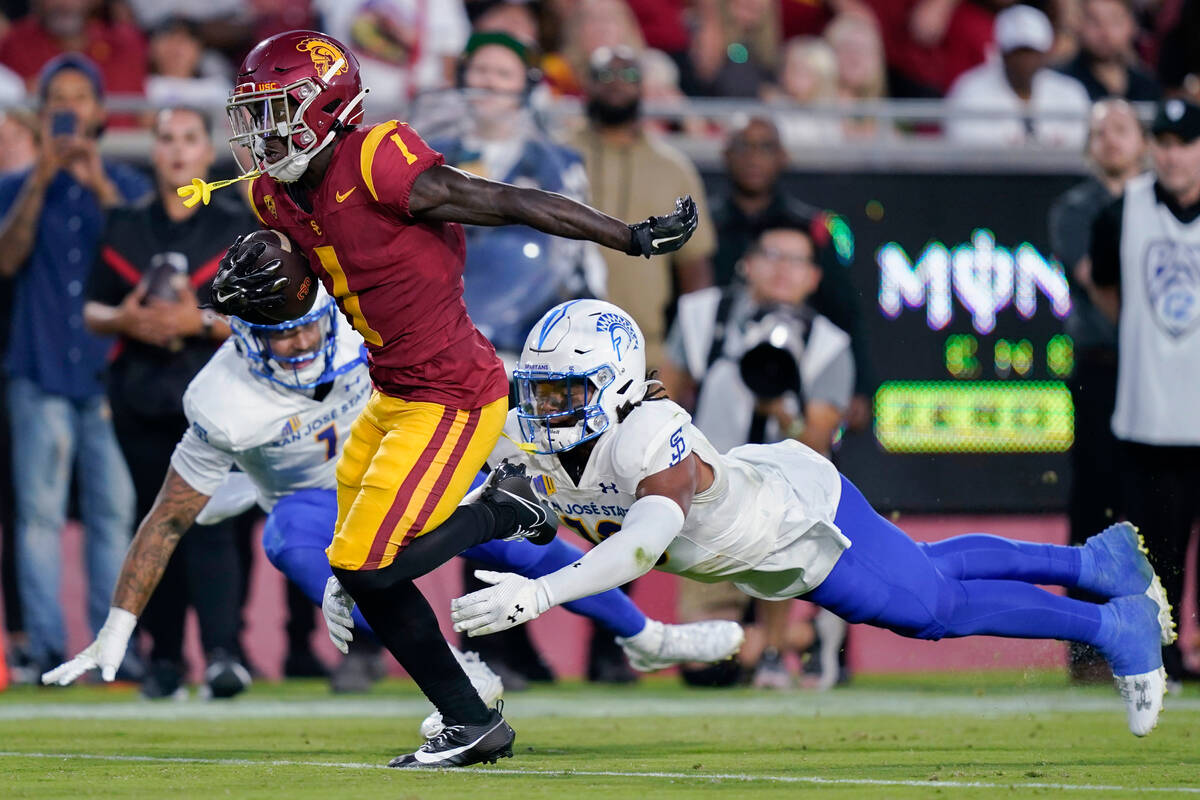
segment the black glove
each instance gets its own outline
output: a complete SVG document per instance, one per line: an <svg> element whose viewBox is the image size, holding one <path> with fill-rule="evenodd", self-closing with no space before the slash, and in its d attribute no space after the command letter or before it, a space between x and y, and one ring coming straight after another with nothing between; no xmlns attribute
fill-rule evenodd
<svg viewBox="0 0 1200 800"><path fill-rule="evenodd" d="M281 261L276 259L261 265L257 263L267 246L262 242L245 242L246 236L239 236L220 261L217 273L211 287L211 307L220 313L246 318L259 318L262 311L284 304L285 299L281 292L287 286L288 278L280 275Z"/></svg>
<svg viewBox="0 0 1200 800"><path fill-rule="evenodd" d="M630 244L626 254L647 257L676 251L688 241L698 224L698 215L696 205L689 194L676 200L674 213L658 217L652 216L643 222L630 226Z"/></svg>

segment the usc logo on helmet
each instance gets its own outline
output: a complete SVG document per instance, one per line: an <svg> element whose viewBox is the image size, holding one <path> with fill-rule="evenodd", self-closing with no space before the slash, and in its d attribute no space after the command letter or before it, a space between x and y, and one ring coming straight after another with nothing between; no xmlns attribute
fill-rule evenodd
<svg viewBox="0 0 1200 800"><path fill-rule="evenodd" d="M327 40L316 38L306 38L297 45L297 50L308 53L319 75L325 78L327 71L340 59L342 63L335 75L345 74L348 70L348 61L340 50Z"/></svg>

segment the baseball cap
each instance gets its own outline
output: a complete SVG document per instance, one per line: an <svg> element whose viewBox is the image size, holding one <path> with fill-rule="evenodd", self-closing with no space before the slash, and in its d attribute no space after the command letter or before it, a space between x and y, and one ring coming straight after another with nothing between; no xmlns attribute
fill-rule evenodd
<svg viewBox="0 0 1200 800"><path fill-rule="evenodd" d="M1200 137L1200 107L1189 101L1178 98L1171 98L1159 103L1151 128L1152 134L1156 136L1163 133L1171 133L1177 135L1185 142L1191 142Z"/></svg>
<svg viewBox="0 0 1200 800"><path fill-rule="evenodd" d="M94 61L82 54L73 52L68 52L55 57L45 64L40 72L37 83L37 94L40 102L45 102L47 92L52 79L65 70L74 70L83 74L92 85L98 99L102 99L104 95L104 86L101 71Z"/></svg>
<svg viewBox="0 0 1200 800"><path fill-rule="evenodd" d="M1024 5L1013 5L997 14L994 23L994 39L1001 52L1007 53L1022 47L1044 53L1051 51L1054 39L1053 29L1047 16L1038 9Z"/></svg>

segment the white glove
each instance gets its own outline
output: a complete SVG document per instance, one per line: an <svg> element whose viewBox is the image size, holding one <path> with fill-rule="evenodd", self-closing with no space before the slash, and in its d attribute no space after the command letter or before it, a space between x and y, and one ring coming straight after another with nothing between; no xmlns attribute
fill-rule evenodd
<svg viewBox="0 0 1200 800"><path fill-rule="evenodd" d="M327 581L322 602L322 611L330 639L340 652L347 655L349 642L353 641L353 633L354 623L352 615L355 605L354 601L335 577L331 576Z"/></svg>
<svg viewBox="0 0 1200 800"><path fill-rule="evenodd" d="M456 632L467 632L471 637L489 634L505 630L534 619L554 605L546 586L541 579L532 580L515 574L478 570L474 572L477 578L493 585L451 601L453 627Z"/></svg>
<svg viewBox="0 0 1200 800"><path fill-rule="evenodd" d="M137 617L125 609L111 607L107 618L93 643L72 659L43 674L40 679L45 685L55 684L66 686L89 670L99 667L104 681L111 682L115 677L118 668L124 657L129 641L137 622Z"/></svg>

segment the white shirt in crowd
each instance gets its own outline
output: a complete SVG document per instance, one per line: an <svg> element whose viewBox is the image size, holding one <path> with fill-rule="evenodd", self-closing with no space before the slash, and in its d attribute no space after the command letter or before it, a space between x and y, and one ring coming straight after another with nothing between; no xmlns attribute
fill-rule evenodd
<svg viewBox="0 0 1200 800"><path fill-rule="evenodd" d="M946 137L953 142L966 145L999 146L1028 143L1076 149L1082 148L1087 134L1087 116L1091 103L1086 90L1077 80L1047 68L1040 71L1034 76L1031 99L1023 102L1007 81L1001 59L995 56L957 78L946 97L947 120L944 126ZM1011 112L1012 118L968 118L967 113L976 111ZM1078 120L1036 119L1041 112L1075 113Z"/></svg>

